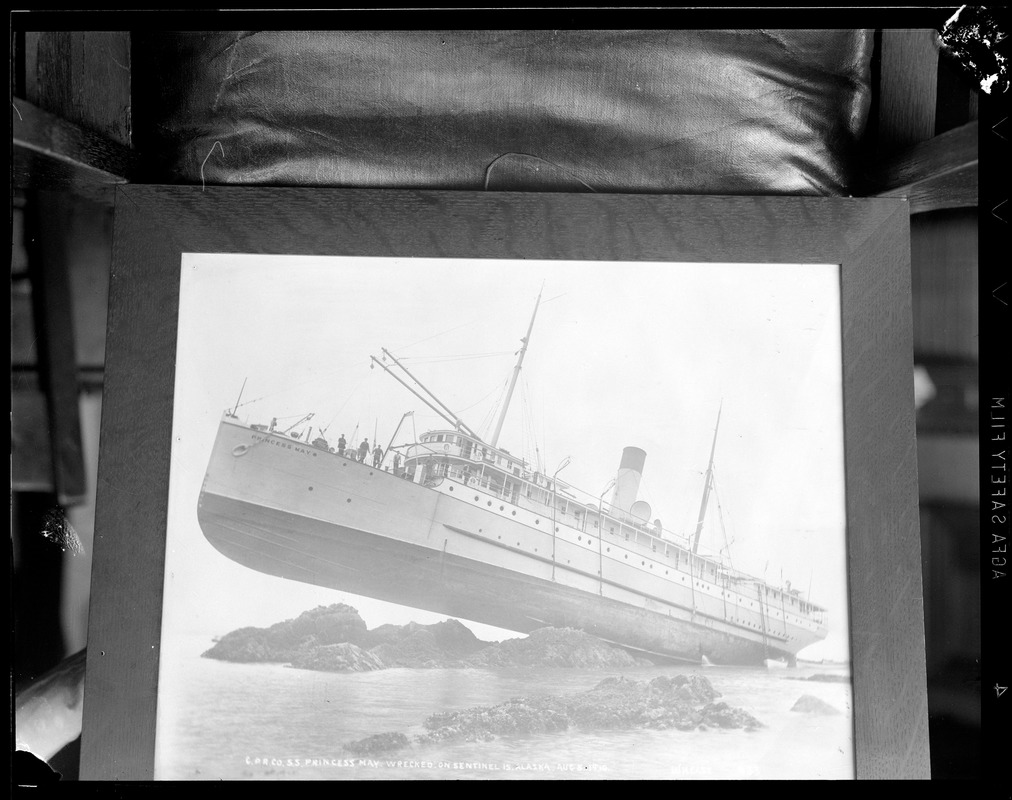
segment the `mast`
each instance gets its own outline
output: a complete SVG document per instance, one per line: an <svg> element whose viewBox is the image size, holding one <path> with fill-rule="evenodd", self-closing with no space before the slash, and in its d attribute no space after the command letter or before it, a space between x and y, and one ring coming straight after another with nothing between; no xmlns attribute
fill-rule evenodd
<svg viewBox="0 0 1012 800"><path fill-rule="evenodd" d="M235 417L245 387L248 377L243 379L244 380L238 397L235 406L231 412L230 416Z"/></svg>
<svg viewBox="0 0 1012 800"><path fill-rule="evenodd" d="M527 331L526 336L521 340L523 344L519 354L519 358L512 374L506 397L493 435L491 439L490 443L493 448L497 446L497 443L511 400L529 342L535 319L541 298L541 293L539 290L539 295L537 299Z"/></svg>
<svg viewBox="0 0 1012 800"><path fill-rule="evenodd" d="M719 421L722 408L722 401L718 412L713 441L704 483L704 488L698 520L694 538L692 552L697 553L699 542L702 531L709 494L712 481L713 466Z"/></svg>

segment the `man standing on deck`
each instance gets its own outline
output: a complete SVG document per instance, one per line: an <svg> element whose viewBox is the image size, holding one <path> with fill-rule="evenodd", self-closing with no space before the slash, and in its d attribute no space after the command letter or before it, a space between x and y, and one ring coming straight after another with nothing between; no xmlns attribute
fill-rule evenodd
<svg viewBox="0 0 1012 800"><path fill-rule="evenodd" d="M340 456L344 455L347 443L343 433L340 435L337 446L337 451Z"/></svg>
<svg viewBox="0 0 1012 800"><path fill-rule="evenodd" d="M358 454L358 462L365 463L366 458L370 450L368 440L367 438L362 441L359 447Z"/></svg>
<svg viewBox="0 0 1012 800"><path fill-rule="evenodd" d="M379 468L382 462L383 456L383 452L381 447L377 444L373 451L373 465L375 468Z"/></svg>

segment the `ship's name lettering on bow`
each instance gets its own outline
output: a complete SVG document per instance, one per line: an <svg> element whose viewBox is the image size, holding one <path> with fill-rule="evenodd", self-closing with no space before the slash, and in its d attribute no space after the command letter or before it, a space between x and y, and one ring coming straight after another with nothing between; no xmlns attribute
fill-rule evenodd
<svg viewBox="0 0 1012 800"><path fill-rule="evenodd" d="M254 442L262 443L282 449L286 449L316 457L317 453L310 449L303 447L291 442L286 442L267 437L251 434L251 438Z"/></svg>

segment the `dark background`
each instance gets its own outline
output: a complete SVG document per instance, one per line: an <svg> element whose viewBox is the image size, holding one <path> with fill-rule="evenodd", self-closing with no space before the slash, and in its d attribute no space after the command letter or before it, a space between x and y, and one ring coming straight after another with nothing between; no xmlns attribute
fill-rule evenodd
<svg viewBox="0 0 1012 800"><path fill-rule="evenodd" d="M203 77L178 67L201 63L202 54L179 53L179 41L152 33L147 19L130 18L134 32L116 29L115 16L15 15L12 42L14 157L12 217L12 455L13 675L18 691L85 646L103 375L108 277L112 248L112 187L125 181L199 183L202 175L185 148L203 133L186 128L182 107L163 105L165 96L185 96ZM1007 395L1007 370L998 372L1007 327L1001 286L979 237L1007 236L1007 212L990 213L1000 200L1008 137L980 137L985 168L977 174L978 136L1005 117L1002 100L979 92L975 73L965 58L940 46L938 35L951 11L910 18L911 31L896 30L887 17L874 32L869 77L870 104L854 149L845 153L851 180L844 188L823 187L815 193L898 193L910 196L914 360L921 390L917 414L918 460L931 761L934 778L977 778L983 774L982 748L992 739L982 721L981 576L990 581L990 527L982 530L981 479L987 482L994 459L980 437L989 424L990 397ZM176 17L161 22L213 29L219 17ZM67 779L77 775L72 745L57 766ZM240 173L222 173L219 165L216 182L243 182ZM229 119L206 120L207 127L228 128ZM174 46L177 69L165 69ZM830 12L821 23L831 28L837 18ZM441 27L441 16L423 22Z"/></svg>

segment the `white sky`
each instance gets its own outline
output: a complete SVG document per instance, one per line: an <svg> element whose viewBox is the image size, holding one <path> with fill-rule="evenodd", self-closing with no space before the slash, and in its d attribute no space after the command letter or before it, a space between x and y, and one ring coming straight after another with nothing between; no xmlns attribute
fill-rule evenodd
<svg viewBox="0 0 1012 800"><path fill-rule="evenodd" d="M802 656L848 658L839 276L836 265L759 265L285 257L252 255L186 254L182 269L162 652L174 636L188 631L219 635L245 625L267 626L319 605L345 601L357 608L370 628L389 622L435 622L442 616L260 574L223 557L206 542L196 521L197 498L222 410L234 406L245 379L239 418L264 423L314 412L313 437L322 425L333 443L342 432L356 446L364 435L386 446L403 413L413 409L416 432L447 425L384 371L370 368L369 355L388 348L473 429L489 437L494 423L491 410L503 393L540 289L545 286L525 363L499 445L532 461L535 433L543 467L550 475L566 456L572 460L559 477L596 497L615 473L624 445L640 446L648 453L640 493L668 529L688 535L695 527L717 411L724 403L715 457L716 495L712 493L702 545L716 551L729 539L734 566L776 582L785 579L831 611L831 637ZM499 639L514 634L470 624L480 638ZM409 416L397 441L414 437ZM497 353L481 358L426 360Z"/></svg>

